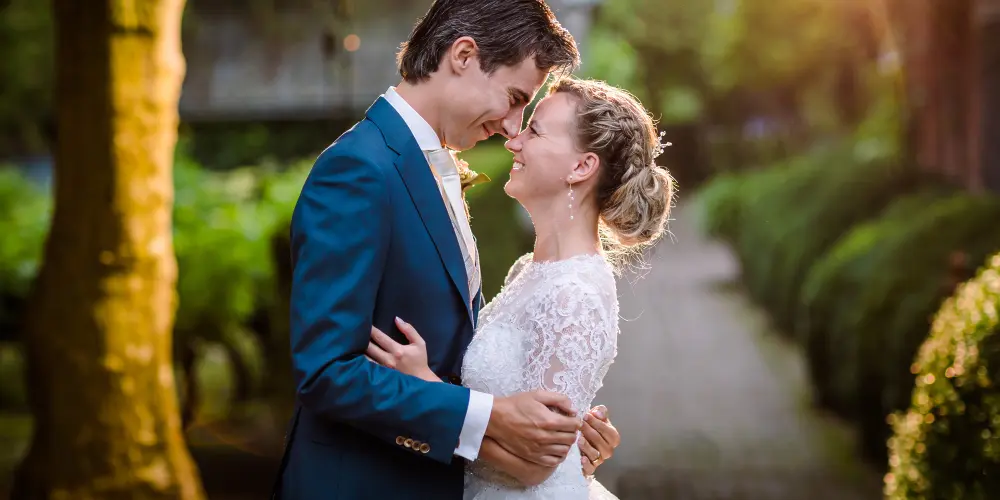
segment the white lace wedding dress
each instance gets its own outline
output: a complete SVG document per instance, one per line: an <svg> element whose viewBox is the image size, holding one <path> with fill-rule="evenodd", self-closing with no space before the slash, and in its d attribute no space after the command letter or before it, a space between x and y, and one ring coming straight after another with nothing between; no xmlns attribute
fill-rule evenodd
<svg viewBox="0 0 1000 500"><path fill-rule="evenodd" d="M611 267L601 255L580 255L562 261L534 262L530 253L517 260L510 270L501 291L480 313L480 323L464 357L462 374L463 382L469 388L499 396L541 389L566 394L581 417L589 409L617 352L618 306L615 282ZM596 481L583 475L579 448L573 445L566 459L544 483L526 489L510 476L479 460L468 465L465 484L465 500L607 500L616 498Z"/></svg>

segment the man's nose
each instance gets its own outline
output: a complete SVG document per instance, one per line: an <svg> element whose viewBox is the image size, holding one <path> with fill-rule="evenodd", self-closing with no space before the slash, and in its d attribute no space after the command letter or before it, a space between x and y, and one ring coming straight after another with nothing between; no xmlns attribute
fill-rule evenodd
<svg viewBox="0 0 1000 500"><path fill-rule="evenodd" d="M507 150L511 152L516 152L520 151L520 142L516 136L506 141L504 145Z"/></svg>
<svg viewBox="0 0 1000 500"><path fill-rule="evenodd" d="M517 116L509 116L504 119L501 124L502 129L502 133L506 138L511 139L515 138L517 136L520 129L521 121L521 116L518 112Z"/></svg>

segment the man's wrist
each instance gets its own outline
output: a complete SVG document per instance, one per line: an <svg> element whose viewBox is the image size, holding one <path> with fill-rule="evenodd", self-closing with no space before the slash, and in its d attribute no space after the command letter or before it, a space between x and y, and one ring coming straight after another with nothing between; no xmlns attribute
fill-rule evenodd
<svg viewBox="0 0 1000 500"><path fill-rule="evenodd" d="M442 379L438 376L429 368L428 368L418 377L424 380L430 382L442 382Z"/></svg>
<svg viewBox="0 0 1000 500"><path fill-rule="evenodd" d="M498 427L503 420L503 414L508 398L506 397L495 397L493 403L485 432L485 436L496 440L498 432Z"/></svg>

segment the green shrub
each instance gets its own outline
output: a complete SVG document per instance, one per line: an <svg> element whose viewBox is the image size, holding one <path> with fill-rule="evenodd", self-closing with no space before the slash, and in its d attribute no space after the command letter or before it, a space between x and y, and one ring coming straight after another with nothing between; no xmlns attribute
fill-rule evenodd
<svg viewBox="0 0 1000 500"><path fill-rule="evenodd" d="M510 267L518 257L532 250L534 240L531 228L524 225L527 221L518 202L507 195L504 189L513 162L511 153L505 150L501 143L491 141L478 146L460 155L473 170L486 173L492 181L469 188L466 195L471 217L470 224L475 235L481 260L483 294L487 301L498 293Z"/></svg>
<svg viewBox="0 0 1000 500"><path fill-rule="evenodd" d="M920 218L930 205L946 196L950 190L942 185L896 199L879 217L854 227L817 261L809 271L802 288L796 322L796 338L805 347L808 367L819 403L843 414L851 414L857 385L857 337L846 331L834 341L831 336L837 331L837 320L845 317L854 305L854 300L872 277L878 272L892 268L878 267L885 264L879 260L879 247L908 226L909 221Z"/></svg>
<svg viewBox="0 0 1000 500"><path fill-rule="evenodd" d="M706 235L723 240L729 243L734 243L738 235L743 202L741 196L744 191L744 185L750 183L755 179L754 174L760 174L768 171L754 171L741 173L729 172L718 175L695 194L694 199L699 208L702 230Z"/></svg>
<svg viewBox="0 0 1000 500"><path fill-rule="evenodd" d="M786 320L777 308L779 271L782 255L803 242L806 236L799 227L794 233L789 226L794 223L796 212L803 210L816 198L816 190L833 175L833 170L844 167L834 160L834 153L822 152L794 159L762 176L744 194L744 207L741 216L740 236L735 246L742 264L744 280L752 297L759 303L765 306L779 325L786 326Z"/></svg>
<svg viewBox="0 0 1000 500"><path fill-rule="evenodd" d="M812 195L797 209L792 208L787 221L777 225L782 232L775 253L770 257L776 265L768 278L771 308L781 324L790 331L793 327L802 285L809 270L836 242L856 225L876 216L895 198L929 184L930 180L892 162L879 161L872 163L848 163L829 173L829 177L812 191Z"/></svg>
<svg viewBox="0 0 1000 500"><path fill-rule="evenodd" d="M883 235L875 249L873 266L877 271L853 294L854 300L838 317L832 339L834 344L853 338L857 345L855 404L862 442L870 456L884 460L886 450L884 444L889 435L886 415L906 407L913 384L912 363L919 346L926 338L932 316L953 289L952 261L956 255L962 255L969 262L981 262L989 255L1000 249L1000 232L996 231L996 221L1000 220L1000 198L957 194L932 204L903 223L897 232Z"/></svg>
<svg viewBox="0 0 1000 500"><path fill-rule="evenodd" d="M178 288L179 302L175 330L217 341L226 329L243 323L255 308L256 284L268 281L271 268L269 241L271 227L266 222L267 218L254 198L257 179L252 170L240 170L224 174L211 173L181 161L175 167L174 245L178 264Z"/></svg>
<svg viewBox="0 0 1000 500"><path fill-rule="evenodd" d="M731 241L742 265L743 279L751 296L765 307L784 332L793 330L802 285L810 268L853 226L876 215L894 198L928 184L930 180L889 160L858 161L852 149L839 147L820 150L759 172L721 179L719 185L705 188L706 226L730 234L727 239Z"/></svg>
<svg viewBox="0 0 1000 500"><path fill-rule="evenodd" d="M800 204L808 192L807 187L818 183L824 171L807 158L796 158L785 163L774 165L764 169L725 174L713 179L696 194L696 203L701 206L704 230L710 235L719 237L731 244L742 266L744 282L753 299L762 301L767 292L767 278L772 262L768 259L759 257L770 253L779 242L775 220L779 221L786 217L789 210Z"/></svg>
<svg viewBox="0 0 1000 500"><path fill-rule="evenodd" d="M52 209L50 196L16 170L0 166L0 221L0 331L4 332L1 338L13 337L19 329L24 301L39 267Z"/></svg>
<svg viewBox="0 0 1000 500"><path fill-rule="evenodd" d="M914 365L917 380L908 412L893 415L894 436L889 440L890 470L885 479L886 498L893 500L913 499L982 500L1000 498L1000 357L1000 254L996 254L975 278L964 284L944 304L934 319L930 335L922 345Z"/></svg>

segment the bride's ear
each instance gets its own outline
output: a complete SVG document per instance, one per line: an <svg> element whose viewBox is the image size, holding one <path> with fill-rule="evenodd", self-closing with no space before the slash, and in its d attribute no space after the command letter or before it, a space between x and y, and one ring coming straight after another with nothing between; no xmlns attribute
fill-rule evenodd
<svg viewBox="0 0 1000 500"><path fill-rule="evenodd" d="M589 152L582 155L574 165L571 174L574 182L583 182L597 174L600 166L600 159L595 153Z"/></svg>

